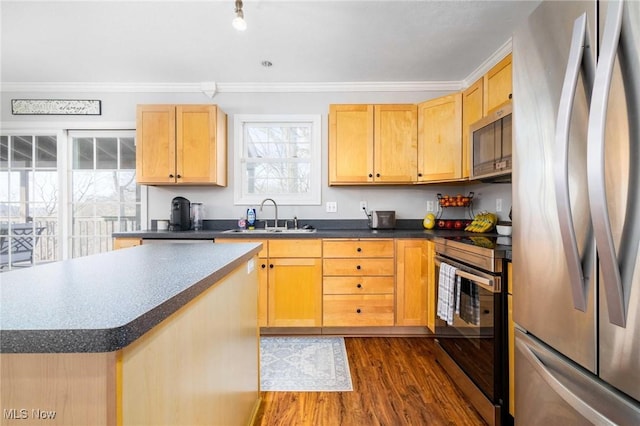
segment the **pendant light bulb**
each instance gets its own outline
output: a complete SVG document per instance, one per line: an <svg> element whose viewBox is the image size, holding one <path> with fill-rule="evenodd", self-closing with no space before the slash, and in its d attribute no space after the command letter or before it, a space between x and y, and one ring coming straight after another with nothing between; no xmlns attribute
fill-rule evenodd
<svg viewBox="0 0 640 426"><path fill-rule="evenodd" d="M236 17L232 20L232 25L236 30L241 31L245 31L247 27L246 21L244 20L244 16L242 8L243 5L241 0L236 0L235 5L235 11Z"/></svg>

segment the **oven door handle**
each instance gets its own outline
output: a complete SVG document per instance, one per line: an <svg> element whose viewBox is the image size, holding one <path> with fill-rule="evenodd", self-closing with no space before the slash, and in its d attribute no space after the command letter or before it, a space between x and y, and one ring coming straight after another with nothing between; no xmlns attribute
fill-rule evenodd
<svg viewBox="0 0 640 426"><path fill-rule="evenodd" d="M465 271L460 269L456 269L456 275L469 280L475 283L484 289L495 294L501 290L494 285L494 280L489 278L482 277ZM441 263L446 260L438 256L434 256L434 261L435 265L439 267ZM455 263L448 262L448 264L458 267Z"/></svg>
<svg viewBox="0 0 640 426"><path fill-rule="evenodd" d="M469 280L492 292L494 291L493 286L493 280L481 277L458 269L456 272L456 275Z"/></svg>

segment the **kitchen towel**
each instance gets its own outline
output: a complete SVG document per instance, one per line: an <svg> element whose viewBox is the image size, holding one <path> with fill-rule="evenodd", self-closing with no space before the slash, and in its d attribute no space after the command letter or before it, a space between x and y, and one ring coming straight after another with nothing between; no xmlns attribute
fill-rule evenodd
<svg viewBox="0 0 640 426"><path fill-rule="evenodd" d="M460 297L459 312L460 318L469 324L478 326L480 322L480 304L478 287L467 282L461 286Z"/></svg>
<svg viewBox="0 0 640 426"><path fill-rule="evenodd" d="M447 322L447 324L452 325L457 303L459 291L458 290L460 278L456 274L457 268L444 262L443 261L440 265L438 284L438 298L437 315L442 319Z"/></svg>

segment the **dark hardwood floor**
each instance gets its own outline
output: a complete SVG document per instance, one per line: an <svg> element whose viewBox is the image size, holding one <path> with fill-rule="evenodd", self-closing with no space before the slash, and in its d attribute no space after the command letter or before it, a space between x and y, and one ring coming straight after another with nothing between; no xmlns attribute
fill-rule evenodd
<svg viewBox="0 0 640 426"><path fill-rule="evenodd" d="M359 337L345 339L353 385L353 392L262 392L262 403L255 425L269 426L273 425L346 426L354 425L363 426L375 425L394 426L437 426L441 425L470 426L487 425L453 384L441 366L435 362L433 339L422 337Z"/></svg>

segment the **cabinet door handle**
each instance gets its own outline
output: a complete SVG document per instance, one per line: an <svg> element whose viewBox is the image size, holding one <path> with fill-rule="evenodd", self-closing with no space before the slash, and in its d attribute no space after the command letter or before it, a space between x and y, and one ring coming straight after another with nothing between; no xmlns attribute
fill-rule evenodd
<svg viewBox="0 0 640 426"><path fill-rule="evenodd" d="M179 174L176 176L179 180L181 177L181 175Z"/></svg>
<svg viewBox="0 0 640 426"><path fill-rule="evenodd" d="M422 173L418 173L418 177L422 177Z"/></svg>
<svg viewBox="0 0 640 426"><path fill-rule="evenodd" d="M377 172L376 177L380 177L380 174L378 173Z"/></svg>
<svg viewBox="0 0 640 426"><path fill-rule="evenodd" d="M169 178L174 178L174 175L173 174L169 174Z"/></svg>
<svg viewBox="0 0 640 426"><path fill-rule="evenodd" d="M362 288L362 284L358 283L357 286L357 288Z"/></svg>
<svg viewBox="0 0 640 426"><path fill-rule="evenodd" d="M374 175L370 173L368 176L370 178L374 177L372 176Z"/></svg>
<svg viewBox="0 0 640 426"><path fill-rule="evenodd" d="M357 250L357 252L361 252L362 250L362 248L358 247Z"/></svg>
<svg viewBox="0 0 640 426"><path fill-rule="evenodd" d="M356 308L356 313L360 314L361 313L361 309L359 307L357 310Z"/></svg>
<svg viewBox="0 0 640 426"><path fill-rule="evenodd" d="M273 269L274 267L273 263L272 265L271 263L269 266L270 269Z"/></svg>
<svg viewBox="0 0 640 426"><path fill-rule="evenodd" d="M262 264L261 267L263 269L267 268L266 267L266 264Z"/></svg>
<svg viewBox="0 0 640 426"><path fill-rule="evenodd" d="M356 269L359 270L361 270L361 265L357 265Z"/></svg>

